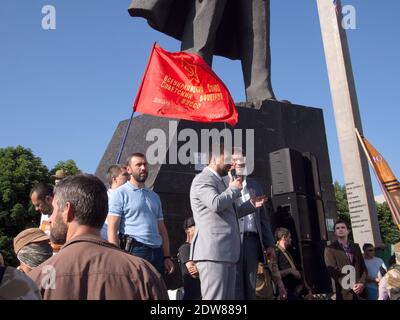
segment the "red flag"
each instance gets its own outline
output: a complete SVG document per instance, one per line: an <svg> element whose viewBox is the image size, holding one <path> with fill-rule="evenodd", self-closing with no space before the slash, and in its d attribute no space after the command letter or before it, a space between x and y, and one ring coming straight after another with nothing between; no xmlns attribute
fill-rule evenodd
<svg viewBox="0 0 400 320"><path fill-rule="evenodd" d="M383 193L392 214L393 219L398 228L400 229L400 184L389 166L387 162L382 156L369 142L366 138L360 135L356 128L356 133L358 138L362 145L368 159L377 177L378 181L381 186Z"/></svg>
<svg viewBox="0 0 400 320"><path fill-rule="evenodd" d="M232 98L227 88L202 58L197 55L183 52L171 53L164 50L156 44L153 47L147 67L133 107L133 111L162 117L175 118L203 122L226 122L232 126L236 125L238 119L238 115Z"/></svg>

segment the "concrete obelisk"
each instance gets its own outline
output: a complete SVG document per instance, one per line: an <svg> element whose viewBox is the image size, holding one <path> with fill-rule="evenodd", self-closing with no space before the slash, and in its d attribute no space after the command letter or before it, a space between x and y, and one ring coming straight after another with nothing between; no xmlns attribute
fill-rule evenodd
<svg viewBox="0 0 400 320"><path fill-rule="evenodd" d="M358 143L355 131L356 127L362 134L362 128L350 57L345 29L342 27L341 0L317 0L320 24L328 72L331 94L335 117L345 181L354 240L362 246L365 243L371 243L378 246L382 244L373 194L370 174L367 160Z"/></svg>

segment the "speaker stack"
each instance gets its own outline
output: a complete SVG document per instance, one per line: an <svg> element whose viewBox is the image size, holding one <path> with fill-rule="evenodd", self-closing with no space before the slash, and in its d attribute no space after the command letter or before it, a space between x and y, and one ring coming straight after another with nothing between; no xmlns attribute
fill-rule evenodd
<svg viewBox="0 0 400 320"><path fill-rule="evenodd" d="M308 152L301 153L288 147L269 153L272 188L272 202L274 213L271 219L273 230L280 226L290 230L292 237L292 246L289 250L303 270L305 278L315 293L324 293L331 292L331 282L324 263L323 254L327 239L324 209L322 198L317 160L315 156Z"/></svg>

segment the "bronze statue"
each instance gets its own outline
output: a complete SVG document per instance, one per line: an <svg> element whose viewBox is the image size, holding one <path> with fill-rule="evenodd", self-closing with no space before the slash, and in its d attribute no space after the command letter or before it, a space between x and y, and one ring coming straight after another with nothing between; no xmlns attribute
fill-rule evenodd
<svg viewBox="0 0 400 320"><path fill-rule="evenodd" d="M241 60L246 92L246 100L250 102L260 101L268 99L275 99L271 84L270 29L270 0L133 0L129 8L129 12L131 16L146 18L151 27L163 33L182 41L181 50L200 55L211 67L213 54Z"/></svg>

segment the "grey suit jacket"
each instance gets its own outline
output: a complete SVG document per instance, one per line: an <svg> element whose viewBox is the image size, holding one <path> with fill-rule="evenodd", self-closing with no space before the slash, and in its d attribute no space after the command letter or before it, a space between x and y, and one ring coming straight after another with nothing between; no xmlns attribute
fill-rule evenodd
<svg viewBox="0 0 400 320"><path fill-rule="evenodd" d="M240 239L238 223L238 216L242 216L251 213L255 209L249 202L242 204L236 215L235 200L241 196L240 190L235 188L229 188L223 179L219 179L214 173L206 167L202 172L195 177L192 183L190 193L190 198L193 215L196 225L196 230L191 247L191 260L196 261L211 261L235 263L239 260L240 254Z"/></svg>

